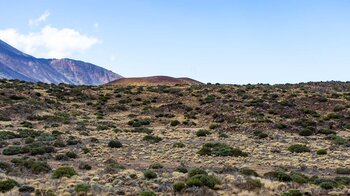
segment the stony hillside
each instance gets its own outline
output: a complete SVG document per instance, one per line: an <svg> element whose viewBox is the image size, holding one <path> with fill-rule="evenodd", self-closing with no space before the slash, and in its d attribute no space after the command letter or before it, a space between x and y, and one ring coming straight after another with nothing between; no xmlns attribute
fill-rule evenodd
<svg viewBox="0 0 350 196"><path fill-rule="evenodd" d="M166 76L153 76L149 77L143 77L125 78L121 78L111 82L106 85L125 85L144 86L148 86L167 85L195 85L202 84L202 83L193 79L189 78L177 78Z"/></svg>
<svg viewBox="0 0 350 196"><path fill-rule="evenodd" d="M69 195L73 194L106 195L201 195L348 195L350 186L350 107L350 83L331 82L325 83L310 83L291 85L221 85L165 86L105 86L95 87L40 84L2 80L0 84L0 191L9 195L16 195L20 192L35 192L39 195Z"/></svg>

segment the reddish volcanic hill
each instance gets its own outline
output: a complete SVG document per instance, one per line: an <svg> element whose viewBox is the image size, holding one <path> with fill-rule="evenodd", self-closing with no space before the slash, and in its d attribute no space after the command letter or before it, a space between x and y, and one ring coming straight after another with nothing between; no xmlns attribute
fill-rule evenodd
<svg viewBox="0 0 350 196"><path fill-rule="evenodd" d="M153 76L151 77L142 77L128 78L124 78L118 79L107 84L108 85L128 85L145 86L164 85L177 85L175 84L182 85L199 85L204 83L194 80L190 78L177 78L166 76Z"/></svg>

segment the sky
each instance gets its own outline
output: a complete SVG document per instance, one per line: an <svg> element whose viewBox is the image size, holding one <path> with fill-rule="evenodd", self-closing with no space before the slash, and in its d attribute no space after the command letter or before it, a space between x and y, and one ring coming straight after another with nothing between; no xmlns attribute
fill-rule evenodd
<svg viewBox="0 0 350 196"><path fill-rule="evenodd" d="M175 0L171 1L157 0L59 0L33 0L29 1L11 0L0 0L0 39L33 56L45 58L71 58L90 62L113 71L125 77L136 77L158 75L166 75L176 77L190 77L204 82L240 84L257 83L293 83L313 81L349 81L350 68L350 1L346 0L206 0Z"/></svg>

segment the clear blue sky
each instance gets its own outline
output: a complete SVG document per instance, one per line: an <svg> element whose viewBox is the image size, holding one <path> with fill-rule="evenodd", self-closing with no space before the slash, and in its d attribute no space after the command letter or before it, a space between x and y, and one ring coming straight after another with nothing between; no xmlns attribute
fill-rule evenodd
<svg viewBox="0 0 350 196"><path fill-rule="evenodd" d="M176 0L113 0L109 1L85 0L46 0L38 1L0 0L0 30L16 29L17 38L22 36L25 41L31 35L39 34L46 27L54 28L58 32L64 28L72 29L80 35L99 40L89 44L79 52L67 53L67 57L88 61L111 70L126 77L155 75L186 76L206 82L235 83L276 83L336 80L349 81L350 65L350 1L346 0ZM39 19L45 12L50 14ZM63 45L60 52L67 49ZM41 34L38 39L45 39Z"/></svg>

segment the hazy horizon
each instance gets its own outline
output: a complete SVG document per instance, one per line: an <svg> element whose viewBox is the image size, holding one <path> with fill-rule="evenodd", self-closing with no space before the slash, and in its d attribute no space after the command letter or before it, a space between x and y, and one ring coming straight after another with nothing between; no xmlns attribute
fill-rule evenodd
<svg viewBox="0 0 350 196"><path fill-rule="evenodd" d="M3 7L7 7L0 14L0 39L33 56L45 58L71 58L92 63L113 71L125 77L136 77L162 75L177 77L189 77L203 82L241 84L270 83L268 84L296 83L314 81L348 81L350 41L350 2L343 0L328 1L324 0L297 1L279 1L275 0L259 1L209 1L181 0L170 2L158 1L119 1L107 2L78 0L73 2L64 0L59 2L49 1L0 1Z"/></svg>

